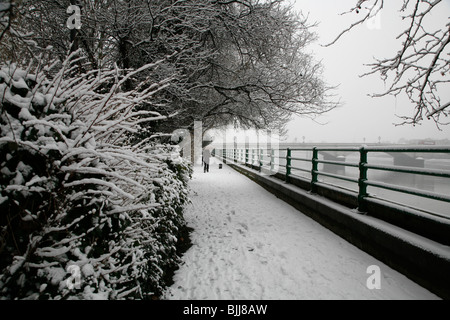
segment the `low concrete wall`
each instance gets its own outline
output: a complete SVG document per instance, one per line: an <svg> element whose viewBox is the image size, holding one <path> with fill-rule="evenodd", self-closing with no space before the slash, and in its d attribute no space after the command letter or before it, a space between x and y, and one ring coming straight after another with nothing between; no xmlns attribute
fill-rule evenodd
<svg viewBox="0 0 450 320"><path fill-rule="evenodd" d="M228 162L228 165L257 183L269 191L354 245L378 259L444 299L450 299L450 248L442 244L416 234L373 216L361 214L345 205L334 202L318 194L313 194L292 184L288 184L275 177L264 174L246 167ZM348 194L348 199L342 202L350 201L352 194Z"/></svg>
<svg viewBox="0 0 450 320"><path fill-rule="evenodd" d="M367 212L365 213L417 234L450 247L450 220L440 217L431 215L419 210L402 206L397 204L368 197L366 201ZM349 208L356 209L358 206L358 196L357 192L336 187L323 183L316 183L316 193L324 197ZM290 175L288 183L307 191L311 191L311 186L310 181ZM285 181L285 174L277 173L270 176L280 180ZM271 174L266 170L265 175L267 176ZM257 173L259 168L253 167Z"/></svg>

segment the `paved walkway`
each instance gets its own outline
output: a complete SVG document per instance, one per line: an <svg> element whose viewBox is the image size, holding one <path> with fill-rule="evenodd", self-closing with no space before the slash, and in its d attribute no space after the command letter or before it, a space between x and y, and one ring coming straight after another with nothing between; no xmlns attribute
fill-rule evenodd
<svg viewBox="0 0 450 320"><path fill-rule="evenodd" d="M192 205L187 206L185 215L190 227L195 228L191 236L193 245L183 256L180 268L175 274L175 283L165 292L164 299L217 299L221 300L246 299L264 300L281 299L436 299L436 296L399 273L344 240L265 190L252 181L225 165L219 170L218 160L212 159L210 173L203 173L202 168L196 166L191 186ZM380 269L379 278L376 271L367 272L370 265ZM379 283L380 289L374 288Z"/></svg>

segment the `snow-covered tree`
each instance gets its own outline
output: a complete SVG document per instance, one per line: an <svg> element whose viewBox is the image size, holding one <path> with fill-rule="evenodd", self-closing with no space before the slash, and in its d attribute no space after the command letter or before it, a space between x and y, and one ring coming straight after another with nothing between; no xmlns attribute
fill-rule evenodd
<svg viewBox="0 0 450 320"><path fill-rule="evenodd" d="M327 97L328 88L321 78L321 66L304 52L304 48L315 38L307 19L296 13L282 0L258 1L254 0L224 1L209 0L167 1L114 0L98 1L80 0L83 24L77 35L78 45L94 67L112 67L116 62L122 69L138 68L144 64L154 62L168 56L172 56L150 72L141 73L141 79L131 79L124 84L127 90L144 78L150 77L156 82L170 75L173 79L172 84L160 92L146 108L167 115L177 112L177 116L161 123L158 129L168 132L181 128L193 128L194 121L202 120L205 128L230 124L262 128L279 127L285 123L293 113L312 116L328 111L335 106ZM45 49L50 44L59 57L63 58L70 46L69 30L62 25L67 17L65 10L71 1L65 0L57 2L46 0L38 2L23 0L23 7L26 24L32 27L37 43Z"/></svg>
<svg viewBox="0 0 450 320"><path fill-rule="evenodd" d="M327 87L320 78L321 72L320 64L314 62L312 57L304 53L304 48L315 38L306 19L294 12L280 1L261 2L248 2L248 6L235 4L211 27L211 45L216 49L217 59L205 72L202 79L204 83L199 83L192 89L198 96L206 98L195 106L201 106L201 116L206 128L233 123L240 126L260 129L281 128L290 118L292 114L315 115L328 111L335 106L326 100Z"/></svg>

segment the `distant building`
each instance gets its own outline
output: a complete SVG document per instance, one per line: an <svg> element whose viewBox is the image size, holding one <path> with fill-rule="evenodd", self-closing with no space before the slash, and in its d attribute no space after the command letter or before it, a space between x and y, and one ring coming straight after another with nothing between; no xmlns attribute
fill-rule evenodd
<svg viewBox="0 0 450 320"><path fill-rule="evenodd" d="M420 145L436 145L436 141L430 139L426 139L424 140L419 140L418 143Z"/></svg>

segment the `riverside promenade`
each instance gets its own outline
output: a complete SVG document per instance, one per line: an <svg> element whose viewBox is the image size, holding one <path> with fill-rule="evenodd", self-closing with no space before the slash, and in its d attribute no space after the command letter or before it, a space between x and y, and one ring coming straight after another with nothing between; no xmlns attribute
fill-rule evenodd
<svg viewBox="0 0 450 320"><path fill-rule="evenodd" d="M313 300L334 299L340 300L413 299L440 299L436 295L354 246L226 165L219 169L220 160L211 158L210 173L204 173L200 166L195 167L193 178L190 183L192 203L186 207L185 214L189 226L195 230L191 234L192 247L183 255L179 270L175 271L174 284L166 290L163 298L169 300L187 299L192 300Z"/></svg>

